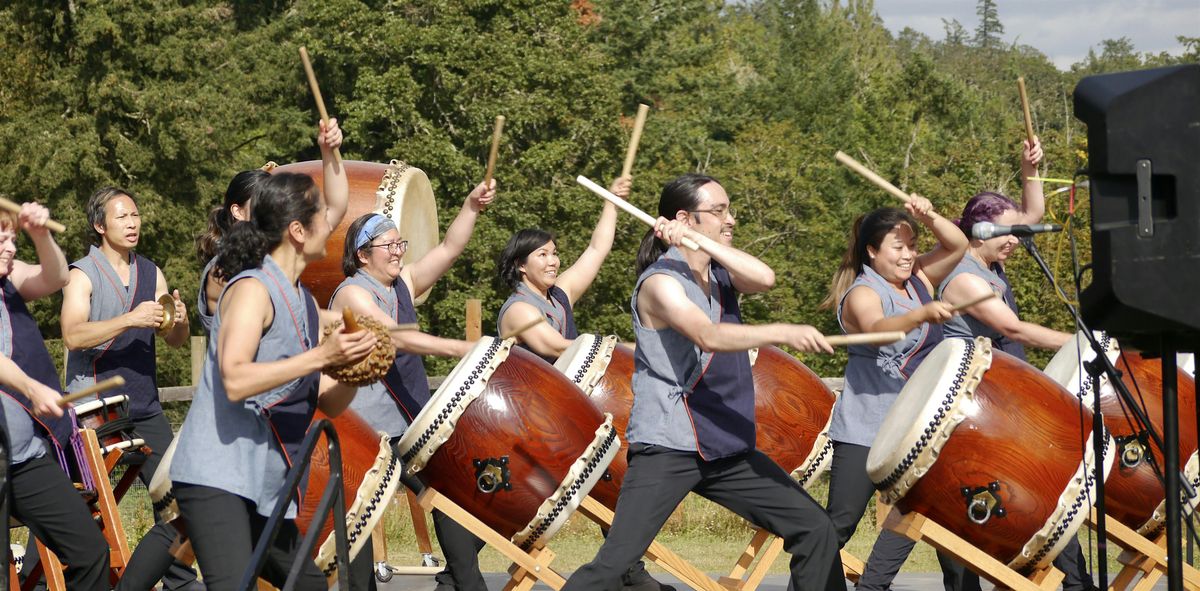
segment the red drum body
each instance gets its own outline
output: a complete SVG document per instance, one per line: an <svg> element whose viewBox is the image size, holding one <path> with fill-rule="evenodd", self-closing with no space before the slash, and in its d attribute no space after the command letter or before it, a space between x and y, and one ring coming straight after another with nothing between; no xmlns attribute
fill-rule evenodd
<svg viewBox="0 0 1200 591"><path fill-rule="evenodd" d="M330 419L337 433L342 457L343 489L346 513L345 518L351 560L363 549L367 539L383 516L385 510L400 483L401 469L399 459L393 452L387 436L374 430L354 412L348 409L332 420L318 409L313 420ZM315 447L310 463L305 491L295 520L301 533L306 533L312 523L322 494L331 476L327 442L323 436ZM332 520L325 520L319 538L322 542L315 557L317 565L328 578L336 572L336 559Z"/></svg>
<svg viewBox="0 0 1200 591"><path fill-rule="evenodd" d="M104 454L118 449L125 450L137 449L146 445L142 439L134 437L133 422L128 413L128 395L119 395L91 400L78 404L74 408L79 427L94 430Z"/></svg>
<svg viewBox="0 0 1200 591"><path fill-rule="evenodd" d="M405 470L526 550L542 547L563 524L604 473L620 447L610 416L603 416L567 378L533 354L512 346L512 341L484 337L451 372L396 446Z"/></svg>
<svg viewBox="0 0 1200 591"><path fill-rule="evenodd" d="M1094 493L1094 457L1088 421L1080 421L1076 398L1037 369L992 347L988 339L945 339L929 355L909 379L886 418L868 456L867 471L887 501L903 512L918 511L1018 571L1049 565L1088 516ZM1112 439L1106 437L1107 457L1111 457Z"/></svg>
<svg viewBox="0 0 1200 591"><path fill-rule="evenodd" d="M832 444L826 436L835 396L814 373L793 357L775 347L766 347L751 356L756 397L757 447L806 486L827 467L832 458ZM594 406L611 415L621 442L621 451L609 467L607 476L593 488L592 496L614 510L626 467L627 444L624 435L633 404L631 381L634 367L633 350L619 343L616 336L601 337L585 333L579 336L554 365L582 389Z"/></svg>
<svg viewBox="0 0 1200 591"><path fill-rule="evenodd" d="M1120 400L1107 375L1100 377L1101 411L1105 425L1115 439L1119 460L1105 485L1105 512L1146 537L1153 538L1165 525L1165 490L1153 466L1164 466L1164 456ZM1161 360L1145 358L1138 352L1123 352L1115 340L1103 334L1096 334L1111 362L1122 374L1122 379L1134 397L1140 399L1155 431L1162 434L1163 402ZM1046 367L1045 373L1078 397L1089 409L1093 408L1095 389L1091 378L1082 367L1097 357L1084 335L1079 334L1063 346ZM1193 487L1200 486L1200 459L1197 454L1196 422L1182 419L1179 431L1179 467ZM1194 417L1196 412L1195 380L1180 367L1177 373L1179 417ZM1186 512L1194 509L1200 500L1194 497L1183 505ZM1153 464L1148 460L1153 453Z"/></svg>
<svg viewBox="0 0 1200 591"><path fill-rule="evenodd" d="M757 448L786 470L805 487L811 485L828 467L832 460L833 442L827 437L836 396L813 371L791 355L776 347L763 347L752 353L752 372L755 389L756 441Z"/></svg>
<svg viewBox="0 0 1200 591"><path fill-rule="evenodd" d="M327 239L325 257L306 266L301 279L322 306L327 305L336 287L344 280L341 265L346 232L353 221L365 214L378 213L395 221L402 240L409 240L409 247L403 258L403 264L408 265L420 259L439 242L436 203L428 177L422 170L395 159L389 164L342 160L349 182L349 202L346 214ZM309 175L323 191L323 163L318 160L275 166L269 164L263 168L272 173L286 172ZM421 304L429 296L427 291L416 298L414 304Z"/></svg>

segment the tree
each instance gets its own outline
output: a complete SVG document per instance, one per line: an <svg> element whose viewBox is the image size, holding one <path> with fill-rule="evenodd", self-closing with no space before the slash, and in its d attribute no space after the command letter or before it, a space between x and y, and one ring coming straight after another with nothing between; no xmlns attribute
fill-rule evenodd
<svg viewBox="0 0 1200 591"><path fill-rule="evenodd" d="M986 49L995 49L1000 47L1002 43L1001 37L1004 31L1003 25L1000 21L995 0L977 0L977 14L980 19L976 29L974 42L976 46Z"/></svg>

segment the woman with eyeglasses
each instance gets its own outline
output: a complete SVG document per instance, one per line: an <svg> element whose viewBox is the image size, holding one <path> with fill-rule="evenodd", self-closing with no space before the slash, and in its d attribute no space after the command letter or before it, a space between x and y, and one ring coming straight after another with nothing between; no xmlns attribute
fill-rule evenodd
<svg viewBox="0 0 1200 591"><path fill-rule="evenodd" d="M495 198L495 180L490 186L481 183L472 190L455 219L447 229L443 241L415 262L405 265L402 259L409 245L391 220L374 212L360 217L348 227L343 252L342 269L346 278L335 290L328 308L339 313L347 307L357 313L372 317L387 326L418 322L413 299L427 290L446 273L465 248L480 214ZM350 407L375 430L386 433L394 445L431 397L429 385L421 355L460 357L467 355L474 343L461 340L442 338L416 330L392 331L397 352L393 366L381 382L360 388ZM447 561L447 569L437 576L439 587L448 586L463 591L487 591L478 565L477 552L483 545L472 534L439 512L434 510L434 526ZM364 552L369 553L372 544L368 540ZM417 483L405 481L411 487Z"/></svg>
<svg viewBox="0 0 1200 591"><path fill-rule="evenodd" d="M553 363L571 344L578 335L573 315L572 305L579 300L595 279L614 242L617 213L614 205L606 200L588 246L572 266L560 272L560 262L554 234L541 229L529 228L518 231L510 239L496 261L499 278L513 291L499 311L497 325L499 334L509 334L541 318L547 322L526 329L516 337L519 345ZM629 197L631 177L619 177L613 181L609 191L623 198Z"/></svg>

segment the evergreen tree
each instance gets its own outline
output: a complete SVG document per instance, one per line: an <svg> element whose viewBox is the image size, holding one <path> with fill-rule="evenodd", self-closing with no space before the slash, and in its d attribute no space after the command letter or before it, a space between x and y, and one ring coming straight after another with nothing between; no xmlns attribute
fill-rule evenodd
<svg viewBox="0 0 1200 591"><path fill-rule="evenodd" d="M977 14L979 18L979 23L977 27L974 41L976 46L986 49L995 49L1000 47L1002 43L1001 39L1004 29L1000 21L995 0L977 0Z"/></svg>

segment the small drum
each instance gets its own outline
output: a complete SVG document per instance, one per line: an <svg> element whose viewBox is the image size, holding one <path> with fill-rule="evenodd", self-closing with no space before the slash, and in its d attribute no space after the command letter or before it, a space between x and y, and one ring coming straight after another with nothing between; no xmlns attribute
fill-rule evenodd
<svg viewBox="0 0 1200 591"><path fill-rule="evenodd" d="M1018 572L1043 566L1054 559L1088 516L1094 497L1094 456L1088 421L1080 421L1078 403L1071 394L1029 364L993 348L990 341L982 337L971 340L952 338L938 344L908 380L885 419L868 455L866 469L886 500L903 512L916 511L945 527ZM1112 457L1113 441L1107 436L1105 457ZM1105 464L1105 475L1111 468L1112 462Z"/></svg>
<svg viewBox="0 0 1200 591"><path fill-rule="evenodd" d="M351 410L347 409L332 421L338 435L342 455L343 487L346 511L347 535L351 560L357 555L381 518L399 484L400 466L386 436L373 430ZM297 513L296 524L303 535L308 530L329 477L328 447L323 437L315 447L309 467L303 496ZM160 467L152 478L149 491L155 512L164 521L172 522L182 534L187 526L178 520L180 513L173 494L169 471L178 438L176 438L165 453ZM317 565L328 578L336 571L336 550L331 520L327 520L322 529L315 559ZM329 418L318 410L313 419Z"/></svg>
<svg viewBox="0 0 1200 591"><path fill-rule="evenodd" d="M341 263L346 232L353 221L365 214L374 212L388 217L395 222L402 239L409 241L409 247L403 258L403 265L409 265L418 260L439 243L436 203L430 181L423 170L394 159L390 164L342 160L349 183L349 201L347 211L342 221L332 232L327 240L325 258L308 264L300 278L322 305L328 302L337 286L344 280ZM263 168L272 173L283 172L307 174L323 189L323 163L317 160ZM429 294L428 290L413 301L417 305L423 303Z"/></svg>
<svg viewBox="0 0 1200 591"><path fill-rule="evenodd" d="M1105 512L1145 537L1153 538L1165 525L1165 491L1154 467L1163 467L1164 458L1145 431L1139 428L1132 414L1127 412L1106 375L1100 377L1101 409L1106 427L1116 440L1119 462L1114 473L1105 483ZM1160 359L1145 359L1140 353L1122 352L1116 341L1104 334L1096 334L1111 362L1123 375L1123 380L1135 398L1140 399L1155 431L1162 434L1162 376ZM1095 360L1095 353L1081 332L1065 344L1047 365L1045 373L1080 398L1090 410L1094 404L1092 381L1079 359L1082 351L1084 363ZM1179 446L1184 475L1193 488L1200 487L1200 458L1197 453L1196 422L1183 419L1180 423ZM1195 417L1195 381L1181 369L1177 373L1179 417ZM1200 502L1200 498L1194 497L1184 503L1184 511L1192 511ZM1153 451L1153 466L1146 455Z"/></svg>
<svg viewBox="0 0 1200 591"><path fill-rule="evenodd" d="M387 436L374 430L354 412L348 409L331 420L338 434L342 458L343 484L346 514L347 539L351 561L358 554L381 519L400 483L401 469L399 460L393 452ZM307 478L307 486L295 521L302 534L307 532L314 518L321 496L330 476L328 446L323 436L314 449ZM336 547L332 529L332 520L326 520L319 537L322 541L315 558L316 564L328 578L336 572ZM318 410L313 421L328 417Z"/></svg>
<svg viewBox="0 0 1200 591"><path fill-rule="evenodd" d="M620 448L611 416L601 415L573 383L535 355L512 345L512 341L483 337L446 378L397 445L407 475L415 476L525 550L542 547L563 524L600 478Z"/></svg>
<svg viewBox="0 0 1200 591"><path fill-rule="evenodd" d="M756 399L757 447L807 487L832 461L832 444L827 435L835 396L813 372L793 357L776 347L766 347L751 354ZM634 366L633 351L619 343L616 336L601 337L584 333L560 356L555 366L582 389L597 408L612 415L621 443L621 451L609 467L608 476L593 488L592 495L610 508L614 508L626 468L627 445L624 435L633 403L631 380Z"/></svg>
<svg viewBox="0 0 1200 591"><path fill-rule="evenodd" d="M125 451L132 449L136 450L144 446L144 439L134 438L133 421L128 415L128 395L118 395L80 403L74 407L78 424L82 428L93 429L101 446L102 453L106 454L118 449Z"/></svg>

